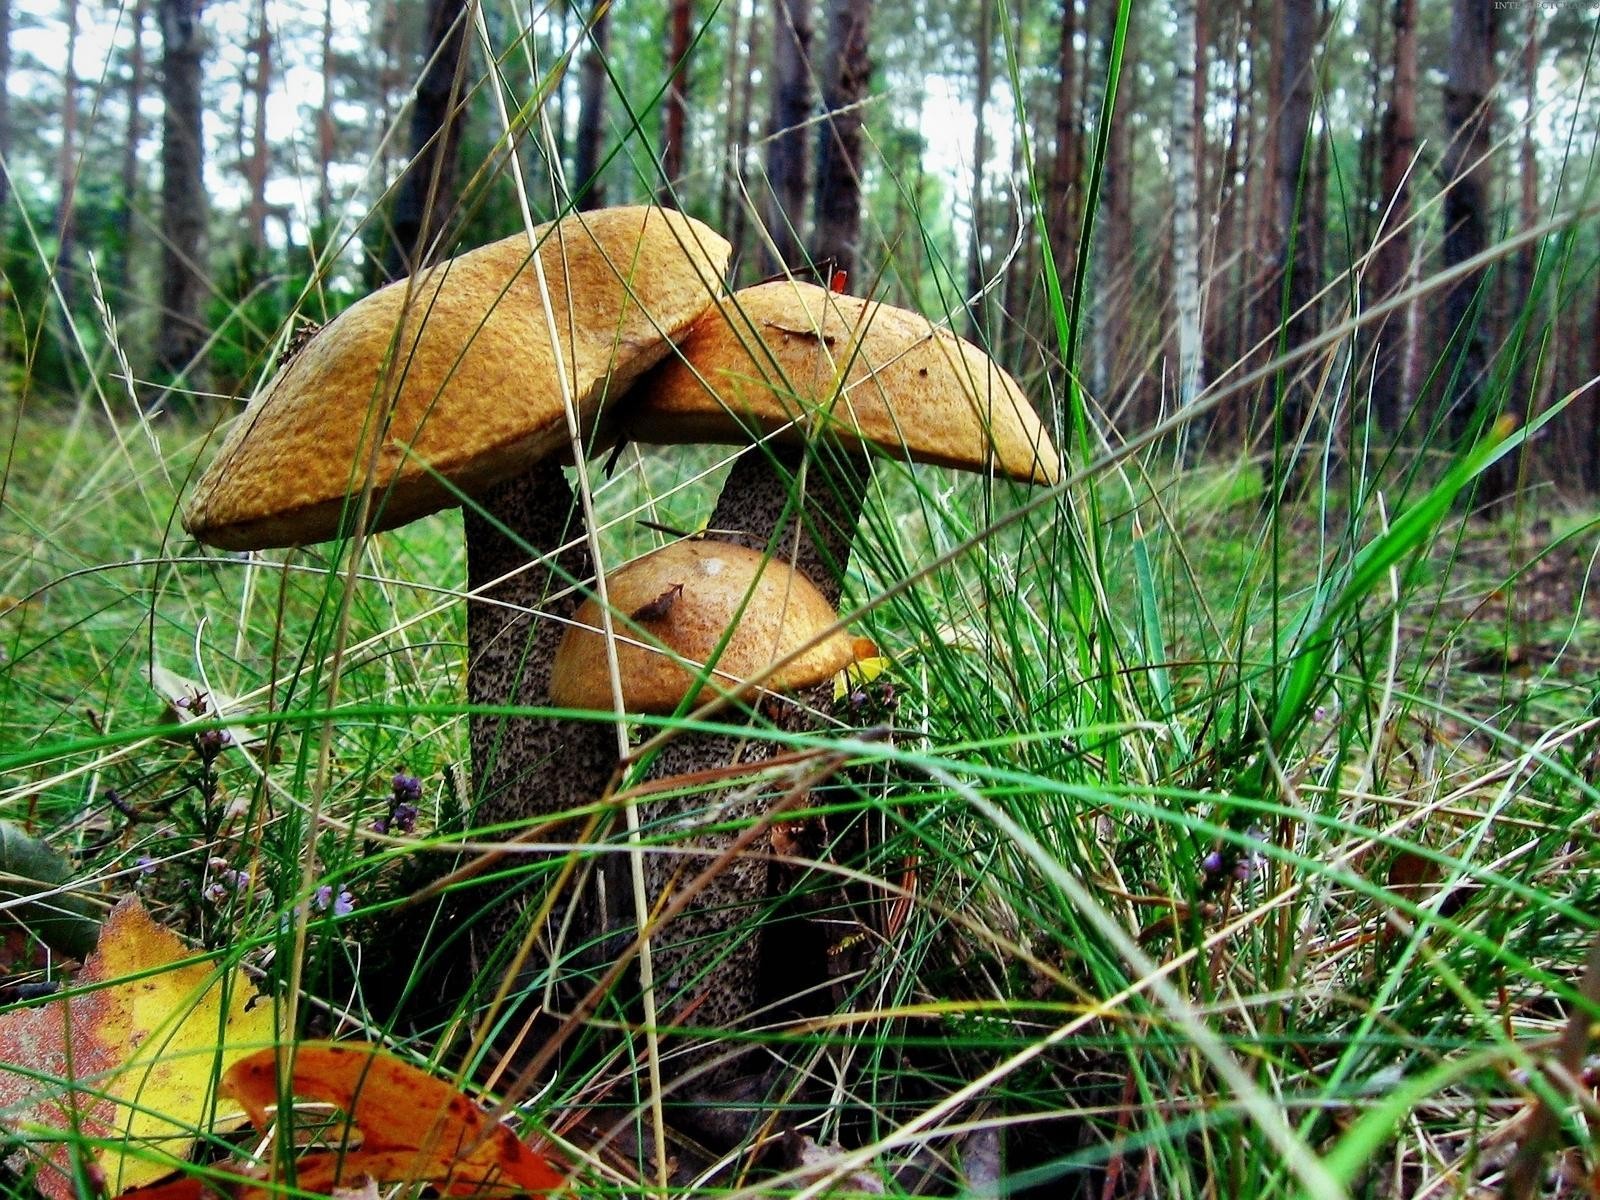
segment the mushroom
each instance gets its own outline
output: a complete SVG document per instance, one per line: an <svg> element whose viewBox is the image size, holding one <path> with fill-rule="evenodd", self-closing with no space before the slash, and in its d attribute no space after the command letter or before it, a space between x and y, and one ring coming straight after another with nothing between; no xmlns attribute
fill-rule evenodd
<svg viewBox="0 0 1600 1200"><path fill-rule="evenodd" d="M615 648L628 712L665 714L727 694L750 701L757 693L801 695L831 681L852 660L853 643L838 627L834 609L813 584L783 564L746 546L706 539L675 542L608 573L607 592L616 620ZM693 1023L717 1029L734 1026L754 1008L761 962L758 938L726 939L766 897L766 861L753 854L733 859L650 946L659 991L680 997L694 976L696 949L710 944L721 957L693 1010ZM555 655L551 684L551 703L570 708L609 709L611 701L599 604L590 598L576 611ZM730 735L682 734L663 749L673 775L737 762L754 763L771 756L771 744ZM753 792L719 805L723 792L692 796L694 809L716 804L714 824L757 815L764 799ZM652 904L670 887L681 863L671 856L651 855L645 865L646 890ZM648 828L688 815L689 800L670 797L647 804L643 815ZM697 836L695 844L711 853L725 849L737 835L724 832ZM692 877L704 863L685 868Z"/></svg>
<svg viewBox="0 0 1600 1200"><path fill-rule="evenodd" d="M731 253L727 242L697 221L663 208L629 207L575 214L533 230L532 235L520 234L459 256L366 297L332 321L286 362L240 417L190 497L183 524L199 541L234 550L296 545L394 527L467 499L464 527L468 565L468 699L479 705L543 705L562 616L578 605L578 596L549 600L552 583L581 583L593 573L582 519L556 456L589 432L601 408L664 354L710 302ZM479 825L555 813L596 798L615 759L615 747L602 724L473 716L470 733Z"/></svg>
<svg viewBox="0 0 1600 1200"><path fill-rule="evenodd" d="M741 456L728 478L709 526L724 536L765 548L782 526L777 555L786 558L803 523L794 562L836 604L870 475L872 449L926 463L996 474L1024 482L1053 483L1060 479L1060 461L1049 436L1015 381L977 347L905 309L829 291L813 284L785 278L741 290L704 312L674 354L642 378L614 413L623 435L648 443L764 441L762 447ZM792 483L811 449L803 506L792 503Z"/></svg>

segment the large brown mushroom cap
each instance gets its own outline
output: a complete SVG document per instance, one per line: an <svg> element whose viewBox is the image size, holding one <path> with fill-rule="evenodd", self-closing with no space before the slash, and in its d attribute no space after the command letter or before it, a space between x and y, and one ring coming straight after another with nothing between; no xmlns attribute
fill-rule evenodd
<svg viewBox="0 0 1600 1200"><path fill-rule="evenodd" d="M792 280L779 280L740 290L703 314L680 345L681 351L643 379L617 414L626 434L644 443L738 443L764 434L792 443L826 430L848 442L870 443L919 461L969 470L990 470L1025 482L1052 483L1060 479L1060 460L1047 432L1015 381L977 347L912 312Z"/></svg>
<svg viewBox="0 0 1600 1200"><path fill-rule="evenodd" d="M754 691L743 682L764 676L760 685L771 691L794 691L822 682L847 665L852 658L852 642L838 629L769 675L767 671L838 622L833 609L809 581L783 563L742 546L710 540L684 540L634 560L607 575L608 597L617 618L614 623L625 710L638 713L670 713L679 706L697 673L694 668L710 660L728 628L738 623L694 703L703 703L737 688L746 698ZM549 695L553 706L580 709L610 709L613 703L598 604L592 598L579 608L555 656Z"/></svg>
<svg viewBox="0 0 1600 1200"><path fill-rule="evenodd" d="M233 549L312 543L335 536L349 497L360 493L378 437L373 474L376 529L394 527L459 501L439 476L469 494L507 478L567 443L568 432L555 352L525 232L459 256L362 299L315 335L277 374L239 419L190 498L183 524L202 542ZM590 424L600 406L658 360L710 302L732 251L726 241L699 222L668 209L628 207L572 215L535 231L570 391L581 420Z"/></svg>

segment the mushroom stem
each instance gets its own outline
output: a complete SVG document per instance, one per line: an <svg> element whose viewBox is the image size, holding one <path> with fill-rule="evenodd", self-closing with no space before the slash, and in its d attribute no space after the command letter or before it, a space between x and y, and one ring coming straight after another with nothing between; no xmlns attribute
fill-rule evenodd
<svg viewBox="0 0 1600 1200"><path fill-rule="evenodd" d="M837 606L872 468L869 455L834 445L811 457L806 475L804 493L792 507L789 502L808 452L803 446L766 446L754 448L739 456L725 482L709 524L719 538L764 551L783 522L773 553L779 561L790 562L819 589L831 605Z"/></svg>
<svg viewBox="0 0 1600 1200"><path fill-rule="evenodd" d="M584 597L576 590L551 602L549 592L592 575L592 563L574 496L559 465L549 459L490 491L464 511L469 586L474 596L468 607L468 700L475 705L548 705L551 665L567 621ZM603 792L617 761L614 728L603 722L476 714L470 718L469 736L477 801L474 826L536 821L592 804ZM491 913L471 939L478 968L512 929L523 907L517 903ZM574 819L546 831L543 841L575 837L582 825Z"/></svg>

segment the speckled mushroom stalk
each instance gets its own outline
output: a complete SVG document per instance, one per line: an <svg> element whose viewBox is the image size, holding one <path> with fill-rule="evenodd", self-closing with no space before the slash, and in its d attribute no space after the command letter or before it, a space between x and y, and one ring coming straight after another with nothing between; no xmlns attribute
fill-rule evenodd
<svg viewBox="0 0 1600 1200"><path fill-rule="evenodd" d="M631 207L577 214L535 230L538 270L525 233L475 250L370 295L333 320L288 360L235 424L191 496L183 522L196 539L232 550L316 543L352 530L357 513L366 511L366 533L392 528L469 498L465 524L469 583L480 600L468 606L468 693L473 703L541 705L548 701L549 666L561 628L554 619L578 604L575 596L544 609L550 593L593 573L573 493L555 460L570 448L569 405L583 428L591 427L603 406L664 355L711 301L731 248L701 223L666 209ZM608 779L614 758L614 734L603 725L482 716L470 720L478 825L524 822L592 802ZM359 500L370 480L370 509Z"/></svg>
<svg viewBox="0 0 1600 1200"><path fill-rule="evenodd" d="M749 703L757 693L746 681L759 679L769 700L830 685L833 678L851 659L851 642L837 629L834 608L806 578L754 549L709 539L691 539L672 544L619 568L608 576L626 709L633 713L671 714L684 702L702 665L711 661L714 670L688 703L699 705L728 692ZM736 1028L756 1006L761 960L759 939L744 931L766 895L766 861L754 853L733 859L651 943L657 989L668 1021L687 1011L687 1023L711 1029ZM754 788L722 793L664 796L643 805L646 828L728 826L722 832L697 832L676 847L693 846L707 857L652 854L645 861L646 890L652 905L699 874L716 854L733 845L739 826L760 818L767 798ZM607 708L610 703L604 639L599 630L599 606L591 599L579 608L556 653L551 697L565 708ZM766 742L690 732L678 737L663 750L687 770L761 761L771 753ZM714 957L717 964L696 982L696 975Z"/></svg>

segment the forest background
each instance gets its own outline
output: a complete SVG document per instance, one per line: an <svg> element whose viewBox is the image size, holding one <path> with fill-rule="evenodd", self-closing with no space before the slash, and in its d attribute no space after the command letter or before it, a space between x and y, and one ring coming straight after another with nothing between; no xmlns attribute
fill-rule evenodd
<svg viewBox="0 0 1600 1200"><path fill-rule="evenodd" d="M1580 1186L1597 1161L1583 1014L1600 1014L1600 974L1583 970L1599 912L1596 495L1600 490L1600 113L1593 82L1600 9L1594 2L1237 0L876 4L866 0L647 0L532 6L405 0L0 0L0 391L7 434L0 537L0 814L57 845L96 904L132 888L192 940L366 1033L443 1054L361 986L357 961L382 947L399 850L329 835L308 812L366 829L418 789L424 839L459 813L464 793L462 555L453 516L373 539L357 555L209 556L180 532L179 500L227 422L296 339L387 280L571 209L656 200L704 220L733 243L735 285L791 271L924 312L983 346L1015 375L1063 449L1070 478L1038 492L921 469L884 472L866 509L844 607L882 654L885 741L849 740L859 715L783 743L819 755L843 733L850 765L827 791L837 829L871 824L851 878L904 901L849 926L880 950L835 999L839 1023L742 1031L776 1058L839 1064L840 1103L805 1128L850 1181L912 1192L926 1181L1091 1195L1453 1195ZM595 499L618 557L704 523L718 457L632 451ZM540 1095L544 1113L585 1113L635 1071L611 1061ZM215 724L170 737L203 694L242 742L218 750ZM544 865L511 872L521 887L555 887ZM656 1097L628 1093L618 1109L643 1121ZM10 948L16 977L57 968ZM474 1021L497 1001L461 996Z"/></svg>

